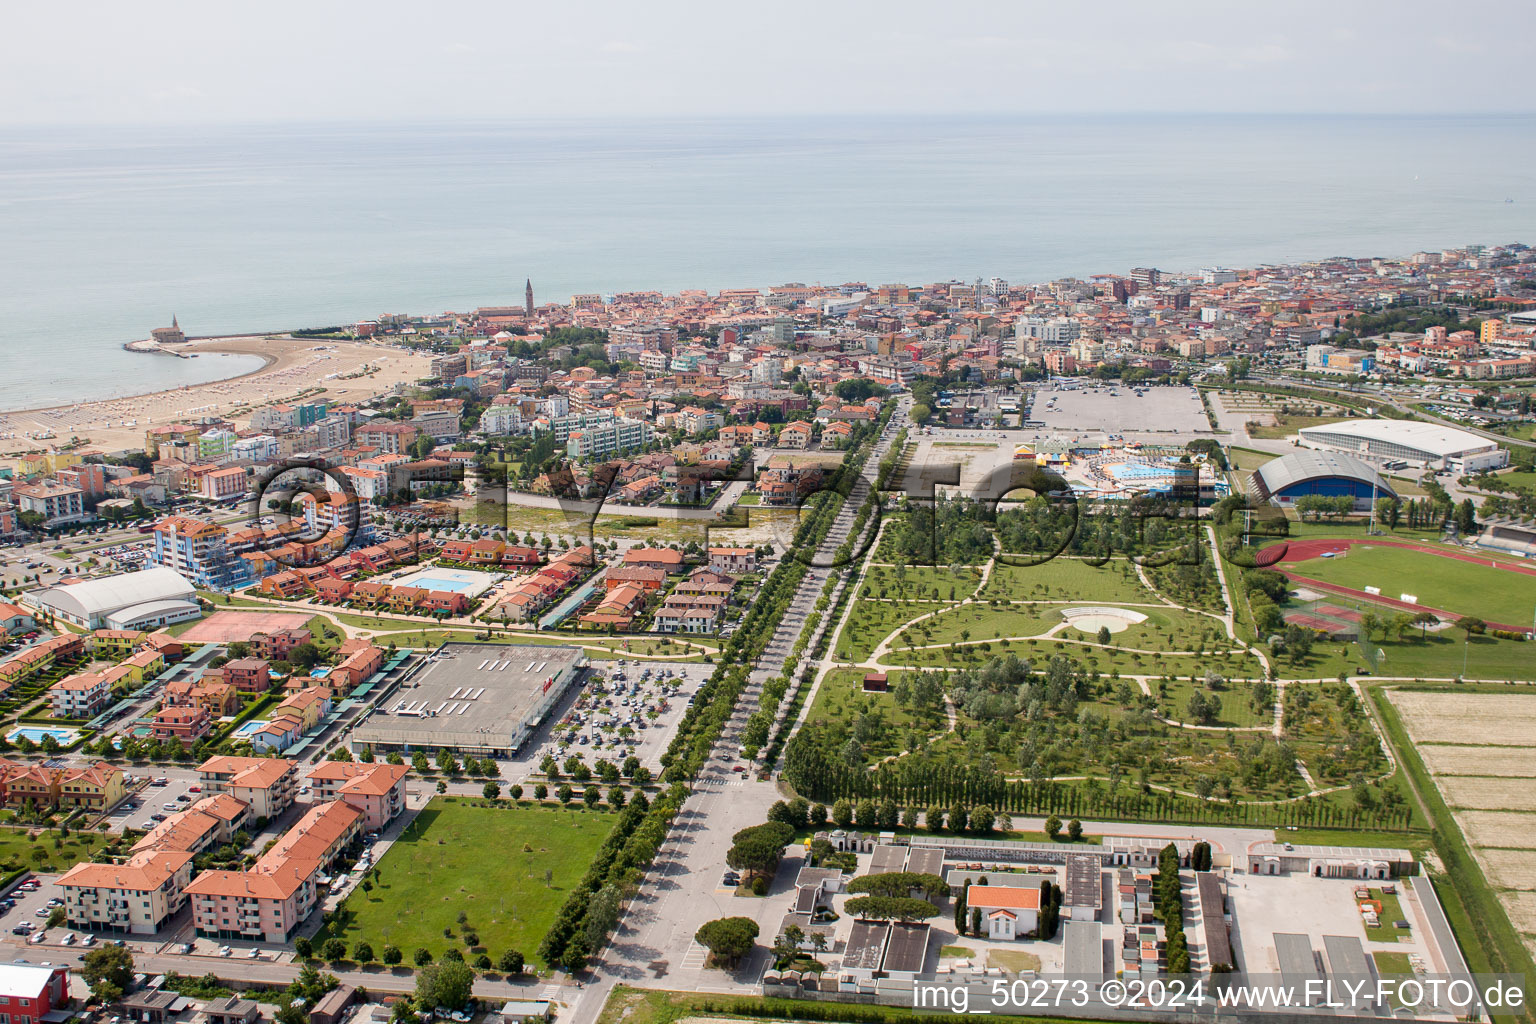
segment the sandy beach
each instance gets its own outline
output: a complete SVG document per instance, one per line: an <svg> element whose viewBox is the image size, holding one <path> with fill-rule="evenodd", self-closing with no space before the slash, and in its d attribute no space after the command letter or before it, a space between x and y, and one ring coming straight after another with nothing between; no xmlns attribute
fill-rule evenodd
<svg viewBox="0 0 1536 1024"><path fill-rule="evenodd" d="M243 428L255 408L293 398L308 391L337 403L357 403L391 389L396 384L418 380L429 372L430 357L378 344L298 338L287 335L253 335L189 341L177 349L189 353L229 353L261 356L267 365L246 374L218 381L111 400L0 413L0 455L55 449L78 437L89 447L109 452L132 448L141 450L148 427L201 417L223 417ZM146 353L137 358L168 361L174 356ZM38 435L52 432L54 437L39 439Z"/></svg>

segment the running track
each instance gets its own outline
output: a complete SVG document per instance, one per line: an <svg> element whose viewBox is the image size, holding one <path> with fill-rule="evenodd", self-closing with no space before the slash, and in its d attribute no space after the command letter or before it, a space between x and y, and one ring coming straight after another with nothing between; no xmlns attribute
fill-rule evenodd
<svg viewBox="0 0 1536 1024"><path fill-rule="evenodd" d="M1256 564L1262 567L1275 567L1292 581L1319 590L1350 596L1404 610L1433 612L1442 619L1453 620L1460 615L1455 612L1414 604L1314 579L1279 566L1280 562L1297 562L1316 558L1326 552L1341 553L1354 544L1404 548L1440 557L1449 558L1530 576L1536 576L1536 567L1493 560L1428 545L1377 539L1344 539L1332 538L1281 542L1262 549L1257 553ZM1529 624L1520 625L1488 622L1490 628L1524 632L1529 630Z"/></svg>

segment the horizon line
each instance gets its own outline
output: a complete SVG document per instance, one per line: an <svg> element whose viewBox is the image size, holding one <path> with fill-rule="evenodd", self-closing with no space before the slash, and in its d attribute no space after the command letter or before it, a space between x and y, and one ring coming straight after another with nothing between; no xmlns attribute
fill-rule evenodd
<svg viewBox="0 0 1536 1024"><path fill-rule="evenodd" d="M447 118L424 114L406 116L342 115L319 117L258 117L48 121L0 119L0 130L199 127L376 126L443 127L500 124L606 124L618 121L650 123L675 122L767 121L789 119L825 122L854 118L868 120L921 120L939 118L953 122L980 122L1001 119L1117 120L1147 118L1273 118L1435 120L1462 118L1536 118L1535 107L1529 109L1424 111L1211 109L1207 110L1055 110L1041 111L1007 110L975 112L920 111L780 111L691 113L675 112L649 114L606 113L460 116Z"/></svg>

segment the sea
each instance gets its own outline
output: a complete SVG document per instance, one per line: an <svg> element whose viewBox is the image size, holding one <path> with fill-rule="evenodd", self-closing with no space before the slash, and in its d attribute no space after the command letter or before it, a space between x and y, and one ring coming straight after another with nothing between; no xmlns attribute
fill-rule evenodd
<svg viewBox="0 0 1536 1024"><path fill-rule="evenodd" d="M526 278L542 303L583 292L767 286L789 282L926 282L983 277L1028 282L1153 266L1176 270L1295 261L1338 255L1398 255L1474 243L1536 242L1536 116L1130 116L956 117L805 117L766 119L0 129L0 410L116 397L233 375L257 365L253 357L179 359L128 353L121 346L176 318L190 336L327 326L390 313L428 313L521 302Z"/></svg>

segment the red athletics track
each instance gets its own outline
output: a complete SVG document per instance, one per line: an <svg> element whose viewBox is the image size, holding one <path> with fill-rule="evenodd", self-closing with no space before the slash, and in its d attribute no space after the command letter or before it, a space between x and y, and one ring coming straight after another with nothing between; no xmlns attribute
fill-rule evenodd
<svg viewBox="0 0 1536 1024"><path fill-rule="evenodd" d="M1339 553L1354 545L1386 546L1410 549L1435 556L1453 559L1536 577L1536 567L1488 560L1463 553L1446 550L1428 545L1377 539L1355 539L1331 538L1281 542L1262 549L1256 554L1256 564L1261 567L1277 567L1280 562L1298 562L1318 557L1325 552ZM1289 580L1317 590L1352 596L1370 603L1376 603L1403 610L1430 611L1446 621L1459 617L1458 613L1409 603L1314 579L1290 570L1278 568ZM1530 626L1488 622L1490 628L1526 632Z"/></svg>

